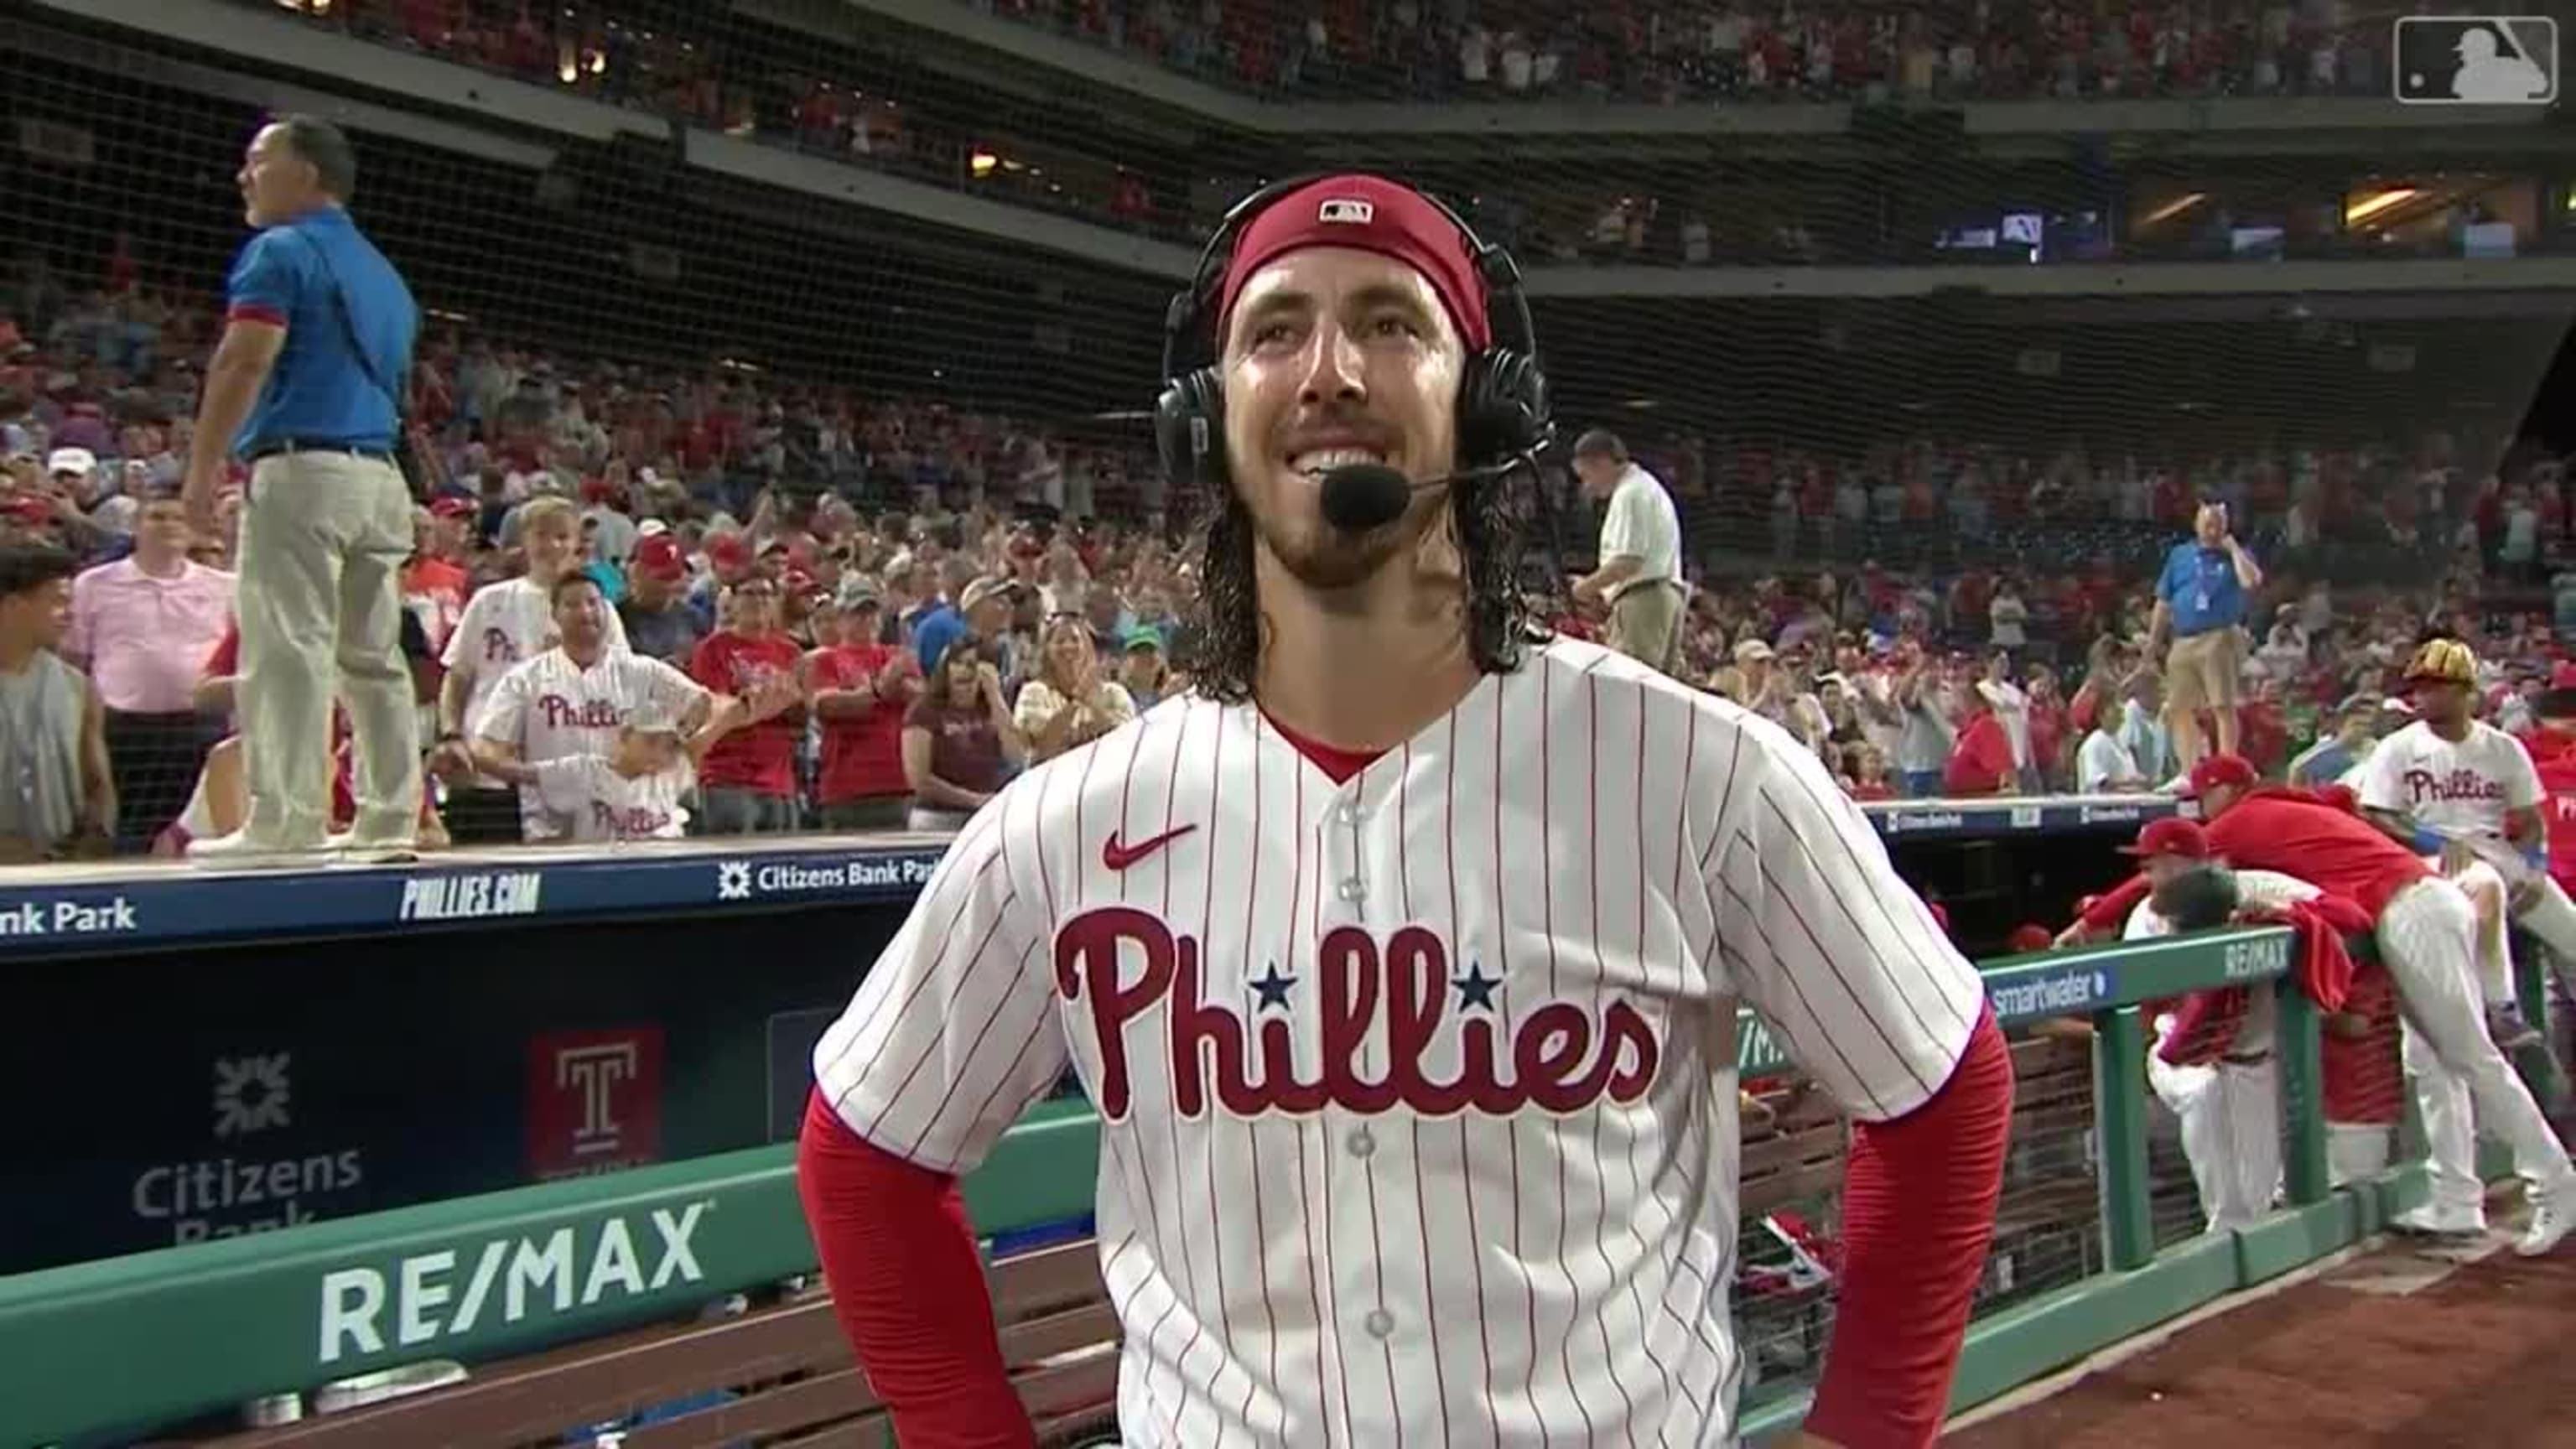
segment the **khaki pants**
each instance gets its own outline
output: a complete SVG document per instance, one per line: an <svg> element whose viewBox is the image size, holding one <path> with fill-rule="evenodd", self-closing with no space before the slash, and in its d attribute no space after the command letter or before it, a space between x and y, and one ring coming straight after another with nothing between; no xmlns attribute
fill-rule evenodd
<svg viewBox="0 0 2576 1449"><path fill-rule="evenodd" d="M1680 620L1685 592L1676 581L1659 581L1629 586L1611 604L1607 643L1610 648L1670 675L1676 662Z"/></svg>
<svg viewBox="0 0 2576 1449"><path fill-rule="evenodd" d="M347 709L352 736L355 840L366 845L408 844L416 838L422 776L412 678L400 650L400 569L413 550L413 518L407 486L391 462L336 453L297 453L267 457L255 464L240 527L237 598L242 676L237 693L250 802L244 832L263 849L319 847L329 832L332 710L335 689Z"/></svg>

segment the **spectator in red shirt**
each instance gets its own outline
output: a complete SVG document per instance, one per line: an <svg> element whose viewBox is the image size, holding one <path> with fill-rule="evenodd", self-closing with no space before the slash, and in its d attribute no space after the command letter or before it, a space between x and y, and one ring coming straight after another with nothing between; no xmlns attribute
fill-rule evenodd
<svg viewBox="0 0 2576 1449"><path fill-rule="evenodd" d="M1943 795L1950 798L1968 798L2013 793L2018 774L2005 725L1981 692L1971 690L1962 692L1973 712L1960 730L1950 752L1943 774Z"/></svg>
<svg viewBox="0 0 2576 1449"><path fill-rule="evenodd" d="M715 693L741 698L755 711L743 726L724 736L709 751L700 768L703 833L710 835L785 833L797 829L795 752L806 720L806 701L796 693L778 690L780 678L803 680L801 651L782 630L779 585L757 574L741 581L727 593L724 625L697 646L688 673Z"/></svg>
<svg viewBox="0 0 2576 1449"><path fill-rule="evenodd" d="M873 581L854 574L843 580L835 600L837 642L825 644L807 657L806 670L816 713L824 723L816 798L824 828L837 831L906 829L912 791L902 761L901 738L906 714L922 683L917 661L908 649L883 643L883 602Z"/></svg>

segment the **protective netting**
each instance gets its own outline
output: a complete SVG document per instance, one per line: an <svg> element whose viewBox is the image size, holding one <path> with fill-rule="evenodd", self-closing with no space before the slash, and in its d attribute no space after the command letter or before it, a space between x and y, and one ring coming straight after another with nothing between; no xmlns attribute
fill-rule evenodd
<svg viewBox="0 0 2576 1449"><path fill-rule="evenodd" d="M1945 565L1999 551L2054 560L2115 556L2203 488L2243 489L2254 516L2278 518L2305 479L2376 494L2436 451L2485 469L2520 423L2569 313L2495 270L2568 240L2564 180L2512 123L2203 147L2172 116L2081 105L2175 96L2235 105L2383 93L2387 28L2375 12L2331 25L2301 6L2079 16L2077 6L1827 7L1786 20L1641 5L1589 8L1582 23L1525 7L843 4L650 0L531 7L450 0L193 0L154 16L162 36L37 10L12 58L22 253L45 261L48 327L99 284L139 283L155 305L204 305L241 233L226 175L261 110L312 103L360 132L362 217L433 309L432 360L494 346L646 398L675 376L699 393L903 428L913 459L857 465L860 479L968 483L1060 465L1105 512L1160 505L1133 415L1151 404L1162 303L1220 210L1259 180L1322 166L1382 166L1433 187L1523 257L1566 421L1615 425L1674 478L1700 547ZM2010 121L1868 103L2057 100ZM2337 282L2333 261L2422 259L2419 276ZM2336 509L2331 534L2376 543L2403 521ZM183 359L202 328L159 350ZM235 49L206 59L202 29Z"/></svg>

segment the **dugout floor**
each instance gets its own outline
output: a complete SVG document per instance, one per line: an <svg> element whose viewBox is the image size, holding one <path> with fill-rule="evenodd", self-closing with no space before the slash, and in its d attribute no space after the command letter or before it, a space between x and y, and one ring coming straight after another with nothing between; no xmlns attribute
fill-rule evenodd
<svg viewBox="0 0 2576 1449"><path fill-rule="evenodd" d="M2516 1258L2505 1233L2519 1227L2520 1213L2495 1210L2488 1242L2462 1252L2393 1241L2297 1286L2194 1325L2154 1348L2090 1374L2053 1396L1943 1438L1954 1449L2303 1449L2332 1445L2347 1449L2565 1449L2576 1444L2576 1242L2539 1261Z"/></svg>

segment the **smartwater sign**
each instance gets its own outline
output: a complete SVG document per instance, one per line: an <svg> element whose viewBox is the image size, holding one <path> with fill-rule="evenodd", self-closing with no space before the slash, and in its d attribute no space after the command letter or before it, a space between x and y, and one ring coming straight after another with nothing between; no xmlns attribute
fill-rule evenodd
<svg viewBox="0 0 2576 1449"><path fill-rule="evenodd" d="M2000 974L1989 979L1988 989L1998 1017L2007 1024L2064 1015L2084 1014L2119 1001L2117 970L2106 961L2058 967L2019 968L2007 977Z"/></svg>

